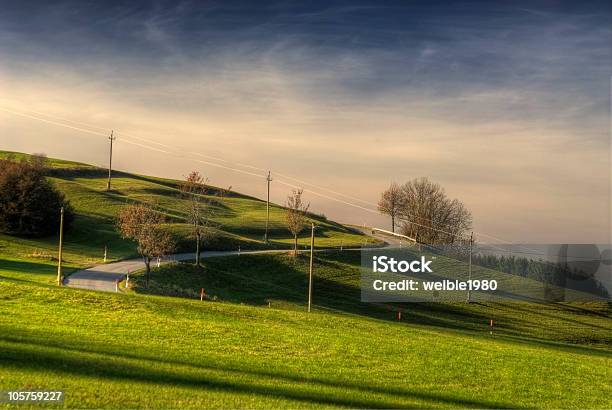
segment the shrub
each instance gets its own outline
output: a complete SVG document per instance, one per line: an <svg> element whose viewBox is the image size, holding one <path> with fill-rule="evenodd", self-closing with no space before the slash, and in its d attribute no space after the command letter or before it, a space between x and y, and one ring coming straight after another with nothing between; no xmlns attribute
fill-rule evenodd
<svg viewBox="0 0 612 410"><path fill-rule="evenodd" d="M63 205L65 211L64 226L67 231L75 217L72 208L62 193L57 190L45 177L45 159L41 156L36 156L28 160L17 161L12 158L0 159L0 232L12 235L35 237L39 237L57 233L59 229L60 209Z"/></svg>

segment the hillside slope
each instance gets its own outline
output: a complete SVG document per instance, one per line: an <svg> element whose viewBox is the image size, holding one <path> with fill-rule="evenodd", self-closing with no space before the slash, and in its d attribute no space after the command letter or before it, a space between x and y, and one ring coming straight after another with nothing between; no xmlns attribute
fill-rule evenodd
<svg viewBox="0 0 612 410"><path fill-rule="evenodd" d="M179 239L179 251L193 251L193 246L185 220L186 201L179 196L179 181L118 172L114 172L112 192L106 192L107 171L93 166L64 160L49 159L48 177L69 199L77 214L73 228L66 233L64 257L67 271L79 267L87 266L102 262L106 246L109 261L136 255L134 244L121 239L115 228L115 219L120 207L128 203L141 202L154 203L170 219L169 228L174 231ZM270 243L266 244L263 240L266 216L265 201L231 192L221 200L214 198L214 234L204 247L209 250L234 250L238 249L289 248L293 242L284 223L285 209L273 204L270 211ZM29 278L34 280L43 278L37 272L53 274L58 238L31 239L0 235L0 271L19 270L29 274ZM359 246L373 240L354 230L311 214L318 227L318 247ZM0 157L28 158L28 154L0 152ZM299 246L305 246L309 241L305 231ZM211 194L215 195L215 188L211 187Z"/></svg>
<svg viewBox="0 0 612 410"><path fill-rule="evenodd" d="M183 297L203 286L220 301L213 302L137 293L120 294L100 293L54 286L56 238L32 240L4 236L0 238L0 390L65 390L67 408L300 408L309 407L392 408L611 408L610 306L471 303L402 305L406 316L398 323L389 307L359 303L358 272L359 252L317 253L314 288L314 312L306 313L304 307L307 284L307 261L282 255L241 256L206 260L204 271L196 271L189 264L166 266L154 271L155 292L165 293L171 285ZM112 220L120 205L154 196L178 233L182 228L175 181L123 174L116 177L116 191L104 193L105 177L99 169L54 159L51 179L72 201L78 213L75 227L67 236L68 269L100 261L104 245L108 245L112 259L134 253L132 245L118 238ZM220 213L221 229L219 245L261 246L263 202L233 194ZM330 222L319 221L326 235L317 241L330 245L360 243L364 238ZM275 207L275 245L284 247L288 238L282 227L283 208ZM486 324L490 318L496 319L497 329L491 334Z"/></svg>

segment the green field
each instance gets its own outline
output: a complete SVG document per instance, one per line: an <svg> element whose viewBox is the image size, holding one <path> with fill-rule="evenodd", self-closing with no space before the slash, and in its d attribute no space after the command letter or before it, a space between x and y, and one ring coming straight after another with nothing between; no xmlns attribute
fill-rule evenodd
<svg viewBox="0 0 612 410"><path fill-rule="evenodd" d="M358 285L359 251L334 251L316 252L313 313L306 313L307 259L282 253L205 258L203 271L190 264L171 264L153 270L151 288L144 290L135 275L136 288L120 294L102 293L52 286L55 275L55 238L35 240L2 236L0 246L0 390L62 389L66 392L65 408L272 408L337 407L360 408L612 408L612 317L609 303L571 304L501 303L431 303L386 305L361 303ZM53 160L54 167L61 170L52 180L67 193L78 213L77 222L69 240L68 269L74 269L100 261L104 243L111 243L113 259L133 254L132 245L117 238L112 221L115 210L128 199L142 200L155 197L180 230L180 206L176 205L176 182L123 175L112 194L103 193L104 179L95 168L88 177L81 165ZM235 194L230 202L235 214L223 216L218 245L228 244L231 236L242 244L260 245L262 202ZM364 238L330 222L320 242L322 246L362 242ZM285 246L289 238L282 225L282 208L275 207L274 246ZM216 301L200 301L196 294L201 287ZM403 311L402 321L396 321L396 310ZM492 334L488 325L490 318L496 323ZM68 177L77 168L80 176Z"/></svg>
<svg viewBox="0 0 612 410"><path fill-rule="evenodd" d="M67 270L102 263L105 245L108 250L108 261L137 256L134 244L121 239L114 226L116 215L122 205L141 201L153 203L168 216L168 228L174 232L179 241L179 252L193 252L196 246L190 240L184 212L187 202L179 196L179 181L117 172L113 180L113 191L106 192L107 170L84 164L49 158L49 179L66 195L77 213L73 228L65 236L64 260ZM214 196L216 188L211 187L213 206L213 234L204 246L204 250L223 250L275 248L288 249L292 244L292 239L285 225L285 210L280 206L272 204L270 214L270 243L264 243L266 212L266 202L231 191L222 201ZM0 235L0 274L21 269L31 281L43 278L38 273L51 273L56 259L57 240L55 236L36 240ZM364 243L373 243L372 239L334 222L312 215L318 227L317 245L321 247L360 246ZM16 158L28 158L26 154L0 151L0 158L12 155ZM298 244L303 247L309 243L309 234L305 230Z"/></svg>
<svg viewBox="0 0 612 410"><path fill-rule="evenodd" d="M358 251L331 252L317 253L315 260L313 300L316 309L329 312L352 314L384 320L395 320L396 312L401 309L405 323L478 332L488 332L489 319L494 319L495 336L508 338L521 338L539 343L558 342L608 349L612 343L610 308L607 303L589 303L541 304L520 302L502 303L489 302L471 303L415 303L369 304L360 302L360 255ZM260 254L210 258L204 261L205 267L202 272L189 263L171 264L153 270L149 289L145 289L142 276L134 276L132 291L139 293L177 296L199 300L199 290L203 288L209 297L219 301L273 307L303 311L307 290L308 258L302 257L297 259L288 254ZM435 272L452 269L456 264L445 268L438 259L433 265Z"/></svg>
<svg viewBox="0 0 612 410"><path fill-rule="evenodd" d="M0 300L0 389L65 389L68 407L86 408L117 407L234 407L249 408L333 406L379 408L416 407L610 408L612 358L609 350L522 337L491 336L479 317L478 307L455 312L466 317L453 326L400 323L318 308L311 314L296 310L141 295L106 294L4 280ZM517 306L514 314L504 306L488 306L489 311L504 311L507 320L532 316L523 325L564 324L566 328L553 330L571 336L574 326L597 330L610 322L594 312ZM462 329L462 321L481 324L478 330Z"/></svg>

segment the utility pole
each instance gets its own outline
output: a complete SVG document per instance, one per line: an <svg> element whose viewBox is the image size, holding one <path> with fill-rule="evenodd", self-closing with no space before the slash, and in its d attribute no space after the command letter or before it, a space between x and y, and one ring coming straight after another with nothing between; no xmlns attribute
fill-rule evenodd
<svg viewBox="0 0 612 410"><path fill-rule="evenodd" d="M473 232L471 232L469 246L469 254L468 275L468 281L471 281L472 273L472 261L473 241ZM470 288L471 286L471 282L469 282L469 284L467 296L467 302L470 303L471 301L471 292Z"/></svg>
<svg viewBox="0 0 612 410"><path fill-rule="evenodd" d="M111 181L112 163L113 143L113 141L117 138L113 136L113 131L111 131L111 133L109 137L110 143L109 167L108 170L108 178L107 191L111 191Z"/></svg>
<svg viewBox="0 0 612 410"><path fill-rule="evenodd" d="M309 276L308 299L308 312L311 312L312 296L312 292L313 270L313 263L314 241L314 233L315 227L314 223L311 222L311 238L310 259Z"/></svg>
<svg viewBox="0 0 612 410"><path fill-rule="evenodd" d="M60 224L59 243L58 266L57 274L57 278L58 286L62 286L62 266L61 268L62 261L63 239L63 234L64 212L64 207L61 207L60 214Z"/></svg>
<svg viewBox="0 0 612 410"><path fill-rule="evenodd" d="M267 183L267 193L266 214L266 223L264 240L267 244L268 240L269 220L269 213L270 193L270 182L272 181L271 176L269 171L266 179Z"/></svg>

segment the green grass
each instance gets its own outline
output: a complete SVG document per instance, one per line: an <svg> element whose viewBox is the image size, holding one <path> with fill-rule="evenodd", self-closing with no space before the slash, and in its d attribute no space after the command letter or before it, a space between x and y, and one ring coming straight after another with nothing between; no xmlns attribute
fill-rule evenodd
<svg viewBox="0 0 612 410"><path fill-rule="evenodd" d="M105 246L108 251L108 261L137 256L134 243L121 239L114 225L119 209L127 203L142 202L155 203L169 218L168 228L175 233L179 241L179 252L194 252L194 245L185 222L185 209L188 203L179 197L179 181L118 172L114 173L113 190L106 193L107 171L90 165L49 158L49 178L69 199L77 214L73 228L66 233L64 255L67 270L103 263ZM281 206L272 205L270 215L270 244L262 241L265 230L266 206L262 200L232 192L221 200L211 197L214 202L214 233L205 245L205 250L288 248L292 245L292 239L284 223L285 211ZM8 275L12 271L9 261L37 264L42 260L48 262L57 257L57 236L39 239L19 238L0 234L0 274ZM317 245L321 247L360 246L365 242L372 243L372 239L334 222L312 216L319 227ZM54 273L43 267L32 270L26 279L50 283L54 281ZM0 158L12 155L17 159L28 158L27 154L0 151ZM309 241L306 230L298 242L304 247ZM213 195L216 188L211 187Z"/></svg>
<svg viewBox="0 0 612 410"><path fill-rule="evenodd" d="M21 283L3 280L0 298L0 389L65 389L67 407L91 408L112 407L272 408L323 407L396 408L401 407L608 408L612 405L610 384L612 357L608 351L576 346L556 345L489 335L487 331L475 332L411 325L318 310L310 314L301 311L140 295L105 294Z"/></svg>
<svg viewBox="0 0 612 410"><path fill-rule="evenodd" d="M360 253L355 251L316 253L314 273L313 302L316 309L328 312L354 314L385 320L395 320L397 309L403 312L403 322L462 331L488 332L489 320L494 319L496 336L530 339L539 343L556 342L586 345L591 347L608 348L612 343L612 320L610 306L606 303L541 304L520 302L438 303L370 304L360 302ZM296 258L287 254L258 254L203 259L204 269L199 271L193 264L186 263L167 265L153 270L149 289L145 289L141 275L133 277L133 290L140 293L167 295L198 299L200 289L204 288L207 295L221 301L298 310L303 310L307 292L308 259L304 257ZM434 271L444 270L445 259L441 257L433 263Z"/></svg>
<svg viewBox="0 0 612 410"><path fill-rule="evenodd" d="M307 260L282 254L249 255L205 259L205 270L199 271L189 264L170 265L154 270L151 290L119 294L107 294L52 286L56 273L56 238L30 239L0 236L0 390L65 389L67 408L268 408L339 407L362 408L612 408L612 376L611 321L610 304L459 303L429 303L386 306L360 303L358 283L359 252L317 252L314 283L314 312L306 313ZM104 244L109 246L111 260L134 254L133 245L120 239L113 228L113 217L124 202L155 199L173 221L172 229L184 232L175 181L125 174L118 175L114 192L104 193L105 179L98 168L53 159L53 182L68 195L78 213L75 227L67 236L65 269L70 270L102 261ZM219 206L220 233L210 247L260 247L265 203L236 194ZM339 225L321 220L318 241L321 246L360 244L364 239ZM289 239L282 224L282 208L274 207L273 247L287 246ZM201 287L218 300L201 302L195 298ZM396 309L403 309L402 322L394 321ZM489 334L488 319L495 319L495 331ZM451 262L440 257L439 268Z"/></svg>

